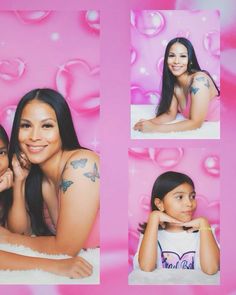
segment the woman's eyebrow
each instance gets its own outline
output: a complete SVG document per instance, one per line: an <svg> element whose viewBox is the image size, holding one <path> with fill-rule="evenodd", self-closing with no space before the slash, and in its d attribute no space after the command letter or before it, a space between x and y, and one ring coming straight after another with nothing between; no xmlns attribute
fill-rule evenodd
<svg viewBox="0 0 236 295"><path fill-rule="evenodd" d="M39 122L43 122L51 120L55 122L57 121L53 118L46 118L42 120ZM21 118L21 121L23 121L31 123L31 121L27 119L23 118Z"/></svg>
<svg viewBox="0 0 236 295"><path fill-rule="evenodd" d="M170 51L169 50L169 55L170 53L173 54L187 54L187 52L183 52L177 53Z"/></svg>
<svg viewBox="0 0 236 295"><path fill-rule="evenodd" d="M5 147L0 147L0 152L5 151L7 151L7 148Z"/></svg>

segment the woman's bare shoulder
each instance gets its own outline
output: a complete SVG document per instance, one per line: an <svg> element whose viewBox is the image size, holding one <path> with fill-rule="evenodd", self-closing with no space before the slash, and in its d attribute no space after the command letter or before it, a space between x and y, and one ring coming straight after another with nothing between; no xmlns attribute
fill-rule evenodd
<svg viewBox="0 0 236 295"><path fill-rule="evenodd" d="M88 162L93 161L98 162L99 160L99 156L93 151L85 149L79 149L77 150L71 151L67 159L67 163L73 161L81 161L79 162L88 161Z"/></svg>
<svg viewBox="0 0 236 295"><path fill-rule="evenodd" d="M191 76L192 80L191 78L192 83L196 83L200 82L201 84L201 82L206 83L208 80L210 83L211 78L210 78L208 73L201 71L199 71L197 72L191 75L193 76Z"/></svg>

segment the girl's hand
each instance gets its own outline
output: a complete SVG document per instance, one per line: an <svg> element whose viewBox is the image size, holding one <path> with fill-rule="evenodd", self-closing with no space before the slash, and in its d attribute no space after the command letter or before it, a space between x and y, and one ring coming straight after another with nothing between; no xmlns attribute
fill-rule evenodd
<svg viewBox="0 0 236 295"><path fill-rule="evenodd" d="M11 170L11 169L8 168L4 174L0 177L0 192L1 192L12 187L13 183L13 174Z"/></svg>
<svg viewBox="0 0 236 295"><path fill-rule="evenodd" d="M20 162L18 159L16 155L15 154L13 155L12 164L14 175L15 179L18 180L24 181L27 177L28 176L31 165L29 161L24 153L21 153L20 158Z"/></svg>
<svg viewBox="0 0 236 295"><path fill-rule="evenodd" d="M55 273L59 274L60 275L67 276L71 278L82 278L90 276L93 272L93 268L91 264L87 262L84 258L80 257L73 257L73 258L58 260L58 266L56 269Z"/></svg>
<svg viewBox="0 0 236 295"><path fill-rule="evenodd" d="M148 133L158 131L156 130L157 128L157 124L153 123L152 120L144 120L143 119L139 120L134 126L133 129L144 133Z"/></svg>
<svg viewBox="0 0 236 295"><path fill-rule="evenodd" d="M156 210L152 212L151 211L150 217L153 218L157 218L159 222L158 222L160 226L164 229L166 227L165 223L171 223L182 226L183 223L180 221L170 216L163 212Z"/></svg>
<svg viewBox="0 0 236 295"><path fill-rule="evenodd" d="M192 220L188 222L186 222L182 224L184 227L188 227L189 229L188 228L187 232L193 232L198 230L202 228L206 228L210 229L210 226L208 220L206 218L200 217L201 218L197 218Z"/></svg>

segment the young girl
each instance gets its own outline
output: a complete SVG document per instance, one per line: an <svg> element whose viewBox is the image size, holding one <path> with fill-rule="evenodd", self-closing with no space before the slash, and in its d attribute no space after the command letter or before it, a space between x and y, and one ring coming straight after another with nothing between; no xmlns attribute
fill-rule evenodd
<svg viewBox="0 0 236 295"><path fill-rule="evenodd" d="M12 193L12 189L11 189L13 182L13 175L12 171L7 167L9 167L8 150L9 139L7 134L3 127L0 124L0 225L5 225L7 217L6 210L3 210L7 205Z"/></svg>
<svg viewBox="0 0 236 295"><path fill-rule="evenodd" d="M152 189L151 204L151 211L147 223L142 225L140 230L143 234L140 239L138 250L134 258L134 268L138 267L142 270L148 272L152 271L156 268L171 268L194 269L200 269L207 274L215 274L219 269L219 265L220 253L210 225L207 219L203 217L193 218L194 212L197 206L193 181L185 174L170 171L162 174L156 180Z"/></svg>
<svg viewBox="0 0 236 295"><path fill-rule="evenodd" d="M165 51L163 72L162 81L162 87L161 100L157 110L156 117L149 120L141 120L135 124L134 129L143 132L166 132L192 130L200 128L204 121L219 121L220 117L220 100L219 98L220 92L214 81L208 72L202 70L198 63L193 46L188 39L179 37L171 40L168 44ZM173 121L176 117L178 112L182 114L186 120L170 124L164 124Z"/></svg>

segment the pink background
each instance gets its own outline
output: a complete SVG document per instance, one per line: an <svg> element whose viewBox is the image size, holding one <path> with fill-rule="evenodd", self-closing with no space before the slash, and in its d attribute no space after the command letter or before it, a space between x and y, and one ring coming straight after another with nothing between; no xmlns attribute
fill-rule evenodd
<svg viewBox="0 0 236 295"><path fill-rule="evenodd" d="M150 10L144 11L136 10L132 10L131 15L131 42L132 46L131 51L131 104L151 104L158 105L161 91L161 84L165 49L168 42L175 37L184 37L190 40L193 45L199 64L201 68L208 71L219 86L220 82L220 20L219 11L215 10L193 11Z"/></svg>
<svg viewBox="0 0 236 295"><path fill-rule="evenodd" d="M236 160L233 153L236 149L235 134L236 119L234 110L236 103L234 95L236 88L235 84L236 73L234 63L236 50L235 21L235 0L221 1L197 1L180 1L170 0L167 4L163 1L155 0L121 0L116 2L111 0L97 0L45 1L35 2L27 0L22 0L20 4L12 0L1 1L1 9L19 9L72 10L99 9L101 13L101 115L100 149L102 159L101 216L101 286L1 286L0 291L4 294L79 294L148 294L153 295L159 292L182 294L236 294L236 284L235 280L236 266L233 262L235 249L234 229L236 200L234 196L234 184ZM128 158L127 150L129 146L150 147L204 147L210 150L218 146L221 159L221 261L221 286L127 286L128 262ZM130 8L135 9L199 9L221 9L221 64L222 114L221 119L222 136L220 141L188 141L184 140L146 141L138 141L132 142L129 138L130 68Z"/></svg>
<svg viewBox="0 0 236 295"><path fill-rule="evenodd" d="M10 11L0 12L0 47L1 51L0 60L0 84L1 90L0 113L0 122L6 129L10 135L10 132L14 111L19 100L25 93L35 88L47 87L56 89L64 95L70 106L75 125L81 144L99 152L99 137L98 130L100 101L99 96L99 74L100 70L99 39L99 14L95 11L69 11L65 12L61 11L41 11Z"/></svg>
<svg viewBox="0 0 236 295"><path fill-rule="evenodd" d="M216 229L216 235L219 242L220 238L220 160L218 148L205 149L205 148L142 148L130 148L129 151L129 204L128 208L129 218L129 257L130 269L132 269L132 263L133 257L136 252L140 233L138 232L139 224L147 221L150 210L150 205L151 193L154 182L159 175L167 171L176 171L184 173L191 177L195 185L197 204L197 209L195 213L195 217L205 216Z"/></svg>

